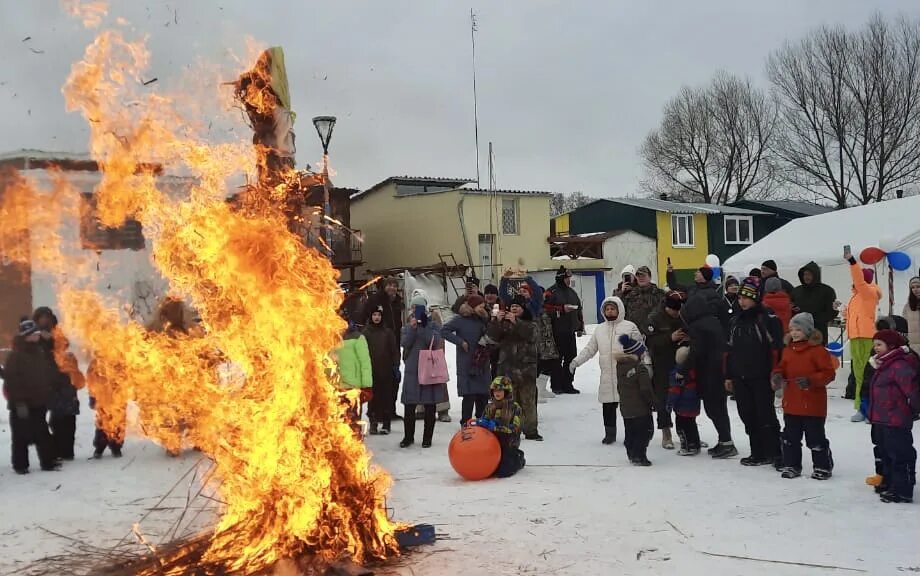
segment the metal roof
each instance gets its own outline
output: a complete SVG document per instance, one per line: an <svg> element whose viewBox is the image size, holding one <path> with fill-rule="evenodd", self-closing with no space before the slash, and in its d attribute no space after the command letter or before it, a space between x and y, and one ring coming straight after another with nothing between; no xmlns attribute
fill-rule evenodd
<svg viewBox="0 0 920 576"><path fill-rule="evenodd" d="M752 210L730 206L702 203L685 203L649 198L606 198L610 201L659 212L682 214L708 214L755 215L772 215L768 212Z"/></svg>
<svg viewBox="0 0 920 576"><path fill-rule="evenodd" d="M487 195L491 194L502 195L520 195L543 196L552 196L553 192L543 191L515 190L505 189L489 190L478 188L459 188L459 192L467 194L478 194Z"/></svg>
<svg viewBox="0 0 920 576"><path fill-rule="evenodd" d="M390 183L401 184L424 185L433 185L448 186L456 188L468 184L476 182L476 179L415 176L391 176L365 190L352 195L352 199L357 199L378 189Z"/></svg>
<svg viewBox="0 0 920 576"><path fill-rule="evenodd" d="M806 216L810 216L822 214L834 211L835 207L821 205L805 201L791 200L744 200L750 204L792 212Z"/></svg>

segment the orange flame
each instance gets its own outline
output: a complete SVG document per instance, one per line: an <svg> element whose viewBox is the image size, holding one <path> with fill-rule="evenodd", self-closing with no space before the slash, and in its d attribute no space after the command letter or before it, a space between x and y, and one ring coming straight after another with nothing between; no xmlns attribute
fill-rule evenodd
<svg viewBox="0 0 920 576"><path fill-rule="evenodd" d="M33 182L20 178L5 190L0 209L5 226L0 231L0 252L50 273L70 272L69 281L57 287L66 332L93 353L90 381L106 430L123 435L117 415L128 397L137 404L144 433L171 450L194 445L213 459L223 510L203 561L220 564L228 572L259 573L281 560L309 554L327 560L350 556L359 562L396 555L395 525L387 518L383 502L391 479L370 464L370 455L350 427L334 381L330 352L339 345L344 324L336 312L341 302L336 273L329 261L288 231L286 215L275 205L266 202L241 213L226 203L228 178L253 169L253 151L242 142L209 144L194 136L168 96L135 92L149 56L143 43L129 43L117 32L105 31L87 48L84 59L75 65L64 89L68 110L80 111L91 125L91 152L104 174L95 192L101 221L113 227L131 216L142 221L156 267L170 283L170 290L193 302L205 330L193 335L181 320L169 319L163 331L149 330L136 323L122 323L117 302L105 302L92 288L92 273L78 273L56 234L62 215L79 212L77 193L59 178L51 194L61 202L46 202ZM157 181L163 167L191 174L195 183L183 198ZM21 234L40 225L51 231L39 254L24 252ZM226 381L217 365L230 363L246 376L242 381ZM129 100L140 105L127 107L120 103Z"/></svg>

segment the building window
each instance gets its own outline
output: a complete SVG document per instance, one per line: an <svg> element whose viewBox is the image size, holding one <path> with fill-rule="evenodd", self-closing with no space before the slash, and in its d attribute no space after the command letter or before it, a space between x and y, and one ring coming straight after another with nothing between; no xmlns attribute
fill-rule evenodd
<svg viewBox="0 0 920 576"><path fill-rule="evenodd" d="M693 215L674 214L671 218L672 234L672 246L677 247L694 247L694 232Z"/></svg>
<svg viewBox="0 0 920 576"><path fill-rule="evenodd" d="M725 232L725 244L734 244L749 245L753 243L753 218L749 216L724 216Z"/></svg>
<svg viewBox="0 0 920 576"><path fill-rule="evenodd" d="M506 235L515 235L519 234L518 225L518 199L502 199L502 233Z"/></svg>
<svg viewBox="0 0 920 576"><path fill-rule="evenodd" d="M82 248L92 250L142 250L146 247L141 223L133 219L127 219L120 227L110 228L105 226L99 221L96 199L93 194L81 194L80 240Z"/></svg>

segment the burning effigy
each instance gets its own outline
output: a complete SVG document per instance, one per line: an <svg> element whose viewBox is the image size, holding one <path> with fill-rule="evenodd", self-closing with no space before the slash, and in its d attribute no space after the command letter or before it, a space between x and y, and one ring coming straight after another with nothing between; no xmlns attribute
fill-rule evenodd
<svg viewBox="0 0 920 576"><path fill-rule="evenodd" d="M94 194L102 224L115 227L130 217L141 222L157 269L168 282L171 296L193 303L201 330L170 330L170 319L157 330L126 320L118 302L106 300L75 277L73 261L61 251L55 232L56 212L79 209L63 177L52 190L40 190L25 177L6 189L0 209L5 224L0 234L0 252L12 260L21 255L21 226L48 230L40 252L30 254L32 267L51 274L71 272L56 288L66 332L91 357L98 380L119 386L116 394L97 394L97 402L132 400L144 435L171 450L193 446L214 462L208 478L219 494L219 519L213 529L120 568L124 574L270 574L281 561L295 566L348 559L364 564L398 555L397 525L387 517L384 499L391 482L386 473L372 465L370 455L347 421L330 353L340 342L344 324L336 312L342 300L336 273L323 249L310 246L303 229L315 221L299 195L313 176L295 171L287 134L290 129L289 103L278 82L280 50L269 50L230 87L248 115L256 135L253 142L210 143L194 121L177 112L173 98L144 86L143 75L150 56L143 43L130 41L118 30L102 30L74 66L63 89L68 109L83 115L90 128L90 151L103 176ZM158 185L157 170L179 170L195 182L182 198ZM256 174L243 189L238 204L228 202L228 181L242 173ZM215 365L230 362L243 377L230 383ZM49 195L60 199L36 213L34 198ZM97 4L90 13L96 25L103 14Z"/></svg>

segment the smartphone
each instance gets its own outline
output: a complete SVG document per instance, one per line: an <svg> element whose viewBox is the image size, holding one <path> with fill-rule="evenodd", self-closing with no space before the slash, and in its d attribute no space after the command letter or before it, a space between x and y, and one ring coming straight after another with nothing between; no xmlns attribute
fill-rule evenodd
<svg viewBox="0 0 920 576"><path fill-rule="evenodd" d="M499 315L500 307L498 304L494 304L492 310L492 317L496 317Z"/></svg>
<svg viewBox="0 0 920 576"><path fill-rule="evenodd" d="M852 255L851 245L845 245L844 248L844 256L847 258L851 257Z"/></svg>

